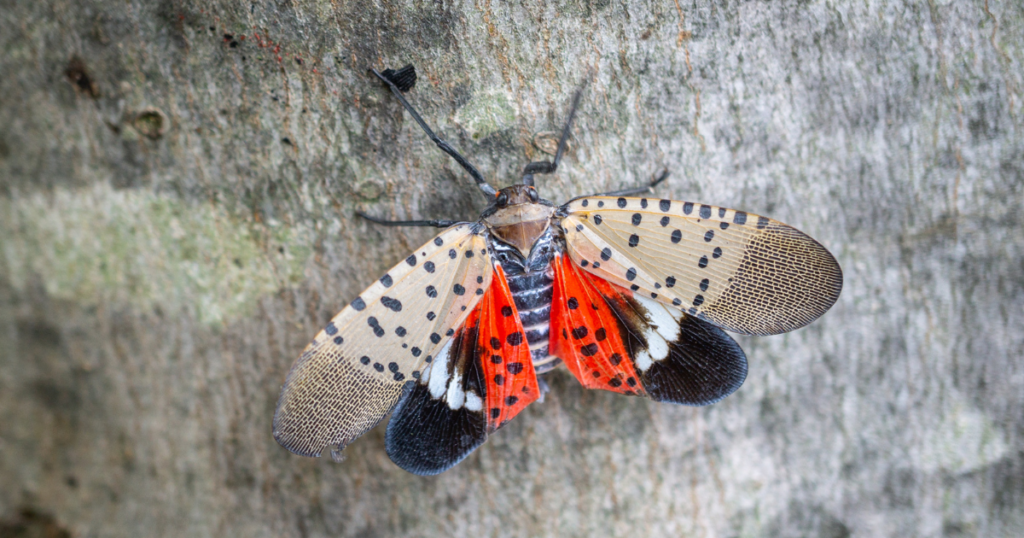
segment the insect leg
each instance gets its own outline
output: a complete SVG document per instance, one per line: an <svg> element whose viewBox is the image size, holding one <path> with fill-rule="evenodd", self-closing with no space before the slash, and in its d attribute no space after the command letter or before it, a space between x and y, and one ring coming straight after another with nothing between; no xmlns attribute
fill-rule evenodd
<svg viewBox="0 0 1024 538"><path fill-rule="evenodd" d="M551 391L550 387L543 376L538 376L537 379L540 394L537 400L538 403L543 403L545 398L546 394Z"/></svg>
<svg viewBox="0 0 1024 538"><path fill-rule="evenodd" d="M430 227L445 228L461 222L452 220L411 220L401 221L380 219L361 212L356 211L357 215L379 225L390 226Z"/></svg>
<svg viewBox="0 0 1024 538"><path fill-rule="evenodd" d="M440 149L448 154L471 175L481 190L489 196L495 196L497 192L493 187L487 184L481 173L460 154L446 141L436 135L401 93L400 89L393 80L374 69L369 70L390 88L392 92L421 128ZM404 67L401 71L406 71Z"/></svg>
<svg viewBox="0 0 1024 538"><path fill-rule="evenodd" d="M532 186L534 181L533 174L546 174L555 172L566 147L572 123L580 101L585 85L585 83L576 90L568 116L563 128L560 140L553 161L544 161L528 163L525 167L523 173L523 185Z"/></svg>

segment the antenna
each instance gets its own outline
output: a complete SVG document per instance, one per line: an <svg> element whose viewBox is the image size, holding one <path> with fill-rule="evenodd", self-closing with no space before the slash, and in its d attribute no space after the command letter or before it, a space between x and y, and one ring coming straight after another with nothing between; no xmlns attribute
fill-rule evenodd
<svg viewBox="0 0 1024 538"><path fill-rule="evenodd" d="M471 175L478 186L485 194L492 197L497 194L497 190L486 182L481 173L460 154L446 141L438 137L431 129L402 94L403 91L409 91L415 83L416 79L415 68L410 64L398 70L386 69L383 73L371 68L370 71L389 87L392 92L422 129L439 148L450 156Z"/></svg>
<svg viewBox="0 0 1024 538"><path fill-rule="evenodd" d="M580 101L582 93L586 86L586 82L583 82L575 92L570 110L566 121L563 128L561 136L553 161L541 161L528 163L524 168L522 180L523 184L527 186L534 186L534 174L547 174L555 172L566 147L568 140L572 123Z"/></svg>

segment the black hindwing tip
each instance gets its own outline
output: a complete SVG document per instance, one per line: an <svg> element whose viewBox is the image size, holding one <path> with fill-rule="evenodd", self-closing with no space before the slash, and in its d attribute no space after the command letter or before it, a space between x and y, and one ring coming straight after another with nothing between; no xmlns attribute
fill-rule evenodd
<svg viewBox="0 0 1024 538"><path fill-rule="evenodd" d="M658 401L697 406L703 406L715 403L736 391L745 381L748 371L747 358L737 342L721 329L696 317L684 315L679 325L680 333L678 341L670 343L670 355L664 360L655 362L643 375L644 386L651 398Z"/></svg>
<svg viewBox="0 0 1024 538"><path fill-rule="evenodd" d="M387 427L385 446L387 454L394 463L406 471L423 476L436 475L449 469L460 462L486 441L487 435L486 419L481 412L470 411L464 407L453 410L443 398L433 398L426 385L408 383Z"/></svg>

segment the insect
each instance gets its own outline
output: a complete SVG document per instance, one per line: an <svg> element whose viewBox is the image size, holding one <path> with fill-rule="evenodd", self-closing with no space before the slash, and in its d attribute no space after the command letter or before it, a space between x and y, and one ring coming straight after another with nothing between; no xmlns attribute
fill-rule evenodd
<svg viewBox="0 0 1024 538"><path fill-rule="evenodd" d="M543 396L543 375L563 363L583 386L685 405L711 405L735 391L748 375L746 355L726 331L752 335L774 335L803 327L825 313L838 300L843 274L834 257L821 244L792 227L756 214L708 205L644 196L667 175L641 188L574 198L560 206L539 197L533 176L556 172L583 89L576 91L553 161L526 164L520 183L496 191L466 159L433 132L402 95L416 83L413 66L374 72L439 148L455 158L492 202L477 221L386 221L359 214L382 225L436 226L445 229L373 283L330 321L295 362L283 386L273 422L274 439L296 455L319 456L327 447L339 461L342 449L391 414L386 433L386 452L397 465L420 476L440 473L457 464L528 405Z"/></svg>

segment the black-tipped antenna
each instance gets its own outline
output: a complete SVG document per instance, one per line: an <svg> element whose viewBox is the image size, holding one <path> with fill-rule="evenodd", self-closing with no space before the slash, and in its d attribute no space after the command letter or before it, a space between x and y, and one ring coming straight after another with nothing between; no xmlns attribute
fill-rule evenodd
<svg viewBox="0 0 1024 538"><path fill-rule="evenodd" d="M384 78L393 83L403 93L410 91L414 86L417 80L417 75L414 66L410 64L397 70L389 69L385 69L381 74Z"/></svg>
<svg viewBox="0 0 1024 538"><path fill-rule="evenodd" d="M429 127L412 106L407 101L402 94L403 91L409 91L416 82L415 68L410 64L396 71L388 69L381 73L371 67L370 71L389 87L393 93L422 129L439 148L448 154L471 175L481 190L490 197L496 196L497 191L485 181L481 173L460 154L447 142L436 135Z"/></svg>
<svg viewBox="0 0 1024 538"><path fill-rule="evenodd" d="M545 174L554 173L565 150L568 140L570 134L571 126L583 92L586 86L586 80L576 91L573 98L572 104L559 141L553 161L544 161L528 163L524 168L522 181L524 185L530 186L534 186L534 174Z"/></svg>

